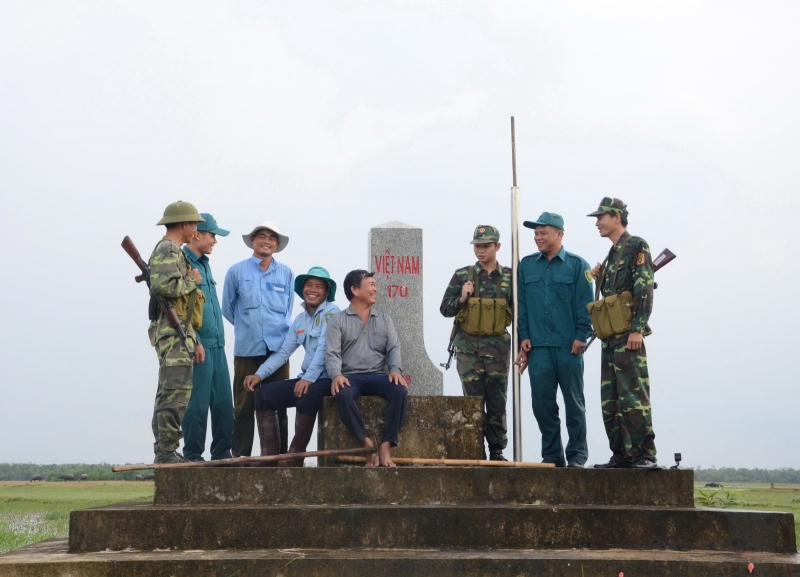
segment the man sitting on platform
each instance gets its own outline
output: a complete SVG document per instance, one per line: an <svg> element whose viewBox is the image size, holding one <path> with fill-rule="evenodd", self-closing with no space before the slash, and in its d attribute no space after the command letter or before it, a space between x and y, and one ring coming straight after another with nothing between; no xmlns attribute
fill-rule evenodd
<svg viewBox="0 0 800 577"><path fill-rule="evenodd" d="M362 395L382 396L388 402L385 418L386 422L377 455L368 456L366 467L378 466L395 467L391 457L391 448L397 445L400 430L405 418L407 403L407 384L402 375L400 343L392 319L388 313L374 308L377 297L377 289L373 274L363 270L355 270L348 273L344 281L344 292L351 306L330 318L327 328L325 362L328 375L332 379L331 392L336 398L339 415L348 430L364 447L371 448L375 446L375 441L369 437L357 405L358 398Z"/></svg>
<svg viewBox="0 0 800 577"><path fill-rule="evenodd" d="M263 363L254 375L247 376L244 381L244 388L255 393L256 420L260 439L262 456L279 454L280 444L279 423L276 411L296 406L295 434L288 452L297 453L305 451L312 435L316 417L324 397L330 395L331 381L325 370L325 334L329 321L340 309L334 304L336 287L327 270L316 265L306 274L300 275L295 279L294 290L303 300L301 313L294 320L280 348ZM258 385L282 367L301 344L305 350L305 355L298 378ZM302 467L303 458L280 460L278 466Z"/></svg>

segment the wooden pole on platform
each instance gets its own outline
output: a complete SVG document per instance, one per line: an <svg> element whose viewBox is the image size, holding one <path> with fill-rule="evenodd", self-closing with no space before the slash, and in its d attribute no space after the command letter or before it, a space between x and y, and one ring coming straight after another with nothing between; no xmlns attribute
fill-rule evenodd
<svg viewBox="0 0 800 577"><path fill-rule="evenodd" d="M500 467L537 468L554 468L556 464L550 463L535 463L516 461L500 461L457 459L431 458L412 458L392 457L392 461L396 464L401 465L428 465L451 466L477 466ZM367 458L358 456L337 456L336 460L343 463L365 463Z"/></svg>
<svg viewBox="0 0 800 577"><path fill-rule="evenodd" d="M268 463L291 459L319 457L325 456L358 455L376 453L376 447L368 448L363 447L351 449L334 449L297 453L292 453L266 456L242 457L209 461L198 461L182 463L144 464L125 465L112 467L112 472L119 472L137 470L184 468L197 468L226 466L253 463Z"/></svg>

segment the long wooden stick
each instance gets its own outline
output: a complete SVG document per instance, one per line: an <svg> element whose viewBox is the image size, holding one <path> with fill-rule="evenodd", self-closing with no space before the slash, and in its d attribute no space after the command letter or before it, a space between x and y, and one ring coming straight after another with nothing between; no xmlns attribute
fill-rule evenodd
<svg viewBox="0 0 800 577"><path fill-rule="evenodd" d="M431 458L412 458L392 457L393 462L399 465L423 465L458 466L478 466L501 467L542 468L554 468L555 464L549 463L514 462L481 460L457 459ZM367 458L356 456L339 456L335 459L343 463L365 463Z"/></svg>
<svg viewBox="0 0 800 577"><path fill-rule="evenodd" d="M208 461L199 461L183 463L155 464L137 464L111 467L113 472L118 472L138 470L182 468L194 468L213 467L252 463L268 463L282 460L328 456L353 455L359 455L375 453L377 448L367 448L363 447L351 449L334 449L297 453L292 453L266 456L248 457L241 457Z"/></svg>

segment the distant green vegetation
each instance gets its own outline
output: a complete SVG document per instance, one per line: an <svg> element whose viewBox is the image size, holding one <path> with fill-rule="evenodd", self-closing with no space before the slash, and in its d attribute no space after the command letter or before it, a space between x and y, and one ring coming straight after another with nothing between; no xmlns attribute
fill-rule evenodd
<svg viewBox="0 0 800 577"><path fill-rule="evenodd" d="M62 475L71 474L78 480L81 474L86 474L89 481L98 481L109 480L122 481L126 480L131 481L135 480L137 475L143 476L153 470L129 471L114 474L111 469L112 465L107 463L95 464L56 464L42 465L30 463L0 463L0 481L29 481L34 475L40 475L44 481L57 481Z"/></svg>
<svg viewBox="0 0 800 577"><path fill-rule="evenodd" d="M152 502L154 487L152 483L137 483L114 481L105 482L60 483L0 482L0 554L33 543L68 534L69 513L73 510L108 505L113 503L135 501Z"/></svg>
<svg viewBox="0 0 800 577"><path fill-rule="evenodd" d="M800 470L791 468L771 469L715 468L703 469L698 467L694 471L694 481L713 482L760 483L800 483Z"/></svg>

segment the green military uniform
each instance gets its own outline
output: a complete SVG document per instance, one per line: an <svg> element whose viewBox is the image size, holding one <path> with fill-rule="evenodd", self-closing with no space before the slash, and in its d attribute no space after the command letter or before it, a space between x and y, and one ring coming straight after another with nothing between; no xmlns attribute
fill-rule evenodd
<svg viewBox="0 0 800 577"><path fill-rule="evenodd" d="M508 332L495 336L469 334L460 328L453 339L456 350L457 370L461 379L464 396L482 396L484 403L484 434L492 456L502 456L502 451L507 445L506 409L511 342ZM439 311L446 317L455 317L466 304L459 303L462 287L470 278L470 268L475 289L472 296L484 298L505 298L507 303L512 307L512 269L500 265L490 274L478 263L456 270L444 294ZM476 230L473 243L499 242L499 234L496 228L488 226L479 226Z"/></svg>
<svg viewBox="0 0 800 577"><path fill-rule="evenodd" d="M163 313L159 310L156 320L151 322L148 331L151 343L155 348L159 361L159 377L152 420L152 428L155 439L154 447L156 462L171 462L176 460L175 452L182 437L181 422L191 395L193 360L180 338ZM189 274L189 263L180 245L165 237L156 246L149 260L150 278L150 289L153 294L173 300L189 293L197 288L198 284L194 276ZM202 220L194 207L188 203L179 202L168 206L164 216L158 224L166 224L178 222L198 222ZM195 332L190 323L184 323L190 345L194 347L196 340Z"/></svg>
<svg viewBox="0 0 800 577"><path fill-rule="evenodd" d="M650 397L650 385L645 344L638 350L627 350L628 332L602 341L601 364L601 402L603 419L613 457L610 462L625 466L641 461L656 462L655 436L652 424ZM644 239L630 235L626 230L611 249L600 280L602 297L629 291L633 296L633 316L630 332L638 332L647 337L652 332L648 324L653 304L654 274L650 248ZM587 216L598 216L604 213L617 213L627 215L626 205L620 200L605 197L596 212Z"/></svg>

